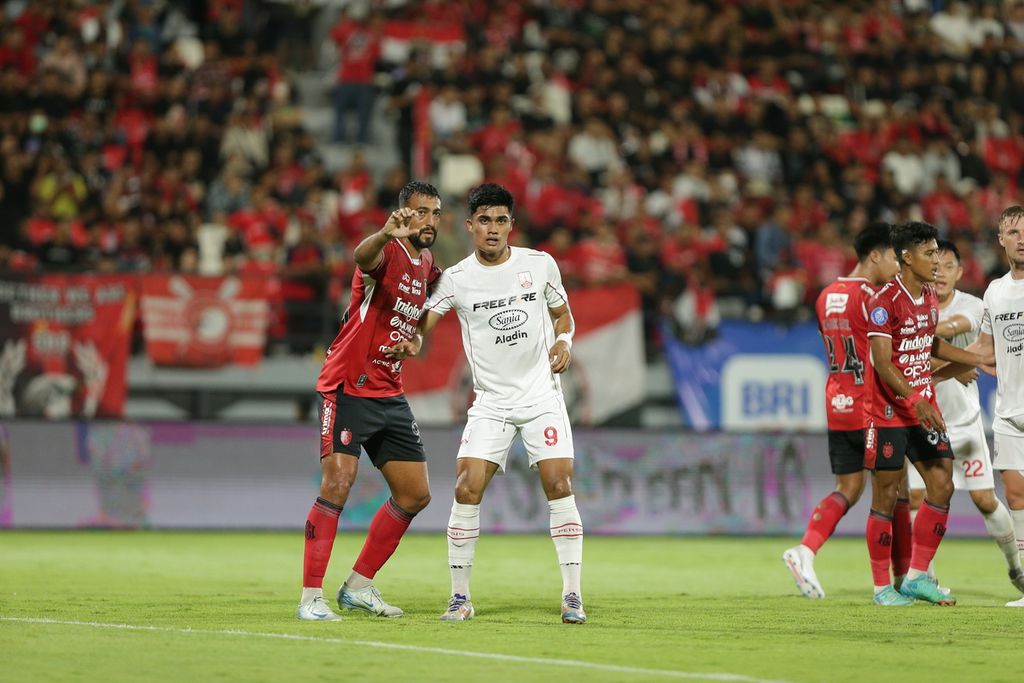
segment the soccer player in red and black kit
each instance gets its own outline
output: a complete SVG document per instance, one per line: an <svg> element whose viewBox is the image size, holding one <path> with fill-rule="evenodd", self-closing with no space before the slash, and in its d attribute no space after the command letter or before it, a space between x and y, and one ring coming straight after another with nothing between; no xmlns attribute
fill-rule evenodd
<svg viewBox="0 0 1024 683"><path fill-rule="evenodd" d="M840 520L859 499L865 486L864 431L868 424L867 400L870 396L871 373L867 335L867 302L877 289L897 274L900 268L892 246L891 224L876 221L857 234L854 244L859 263L848 276L839 278L823 290L816 302L818 325L824 343L829 369L826 391L829 460L836 479L835 490L818 503L809 521L801 544L786 550L782 557L793 576L799 590L804 596L814 599L824 598L825 593L815 574L813 563L816 553L832 534Z"/></svg>
<svg viewBox="0 0 1024 683"><path fill-rule="evenodd" d="M340 330L329 349L316 386L324 401L320 410L322 487L306 521L302 595L296 616L304 620L339 620L322 595L322 585L336 534L339 517L357 473L361 447L389 484L391 495L372 519L363 548L350 574L336 595L342 609L365 611L378 616L400 617L403 611L385 602L371 580L393 553L415 515L427 505L430 499L425 453L417 424L402 391L401 362L388 359L383 351L414 336L429 289L440 275L428 247L434 242L440 215L439 191L425 182L410 182L400 193L398 206L382 229L362 241L352 253L358 267L353 277L351 301Z"/></svg>
<svg viewBox="0 0 1024 683"><path fill-rule="evenodd" d="M872 471L872 506L867 523L866 534L874 585L874 603L881 605L906 605L919 598L938 605L954 605L955 597L943 593L925 573L944 535L952 492L952 450L936 400L931 370L932 356L962 366L992 365L994 360L958 348L935 336L938 314L938 297L930 284L937 276L939 261L936 228L924 223L912 222L894 228L893 244L902 272L878 292L868 304L868 335L874 372L874 391L870 402L871 424L865 439L866 463ZM926 485L925 499L913 524L909 569L904 577L895 569L898 592L890 581L889 568L892 560L893 516L906 458L918 469Z"/></svg>

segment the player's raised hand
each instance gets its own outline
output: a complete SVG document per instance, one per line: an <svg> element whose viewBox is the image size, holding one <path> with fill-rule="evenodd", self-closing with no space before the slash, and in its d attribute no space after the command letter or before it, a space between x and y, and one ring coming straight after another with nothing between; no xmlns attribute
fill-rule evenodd
<svg viewBox="0 0 1024 683"><path fill-rule="evenodd" d="M392 360L401 360L418 355L422 345L422 338L417 334L413 339L402 341L384 350L384 356Z"/></svg>
<svg viewBox="0 0 1024 683"><path fill-rule="evenodd" d="M925 430L946 431L944 420L941 414L929 401L923 400L919 400L914 406L914 410L920 424Z"/></svg>
<svg viewBox="0 0 1024 683"><path fill-rule="evenodd" d="M410 226L412 219L415 215L415 211L407 207L403 207L392 212L382 231L390 238L401 238L408 237L418 232Z"/></svg>
<svg viewBox="0 0 1024 683"><path fill-rule="evenodd" d="M549 360L552 370L556 375L565 372L569 367L571 360L571 353L568 345L563 341L557 341L549 351Z"/></svg>

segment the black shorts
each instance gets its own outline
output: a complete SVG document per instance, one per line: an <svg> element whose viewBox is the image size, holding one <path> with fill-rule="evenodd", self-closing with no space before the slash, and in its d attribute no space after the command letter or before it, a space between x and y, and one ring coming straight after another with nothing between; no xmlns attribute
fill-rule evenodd
<svg viewBox="0 0 1024 683"><path fill-rule="evenodd" d="M359 457L361 448L365 450L374 466L380 469L386 462L394 460L403 461L424 462L426 457L418 426L406 398L401 396L383 398L357 397L344 394L339 390L335 396L323 396L320 408L321 440L320 458L336 452Z"/></svg>
<svg viewBox="0 0 1024 683"><path fill-rule="evenodd" d="M902 470L904 463L904 456L913 463L944 458L953 459L953 452L947 433L943 431L927 430L918 425L905 427L887 427L873 428L866 440L866 462L869 469L887 471Z"/></svg>
<svg viewBox="0 0 1024 683"><path fill-rule="evenodd" d="M828 430L828 448L832 474L841 475L857 473L865 469L865 445L864 430L854 430L848 431Z"/></svg>

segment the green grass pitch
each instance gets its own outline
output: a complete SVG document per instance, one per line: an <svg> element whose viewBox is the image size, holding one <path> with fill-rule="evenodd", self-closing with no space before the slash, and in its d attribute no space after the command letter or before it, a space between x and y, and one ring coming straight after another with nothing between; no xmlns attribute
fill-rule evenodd
<svg viewBox="0 0 1024 683"><path fill-rule="evenodd" d="M621 538L589 537L585 545L584 588L589 624L570 627L559 622L560 581L551 540L542 536L482 536L472 586L477 618L462 625L437 621L449 593L444 535L411 534L376 580L386 599L406 609L406 617L390 621L357 614L335 623L300 623L294 618L301 573L302 533L0 532L0 677L5 683L47 681L479 681L637 681L660 680L765 681L1018 681L1024 611L1002 607L1017 596L1007 580L1001 556L992 542L948 539L938 553L939 574L961 600L957 607L878 608L870 603L869 569L863 540L834 538L822 551L816 567L829 597L813 602L798 595L779 557L792 539ZM340 533L324 589L331 595L346 574L362 541L362 534ZM99 624L154 628L113 628Z"/></svg>

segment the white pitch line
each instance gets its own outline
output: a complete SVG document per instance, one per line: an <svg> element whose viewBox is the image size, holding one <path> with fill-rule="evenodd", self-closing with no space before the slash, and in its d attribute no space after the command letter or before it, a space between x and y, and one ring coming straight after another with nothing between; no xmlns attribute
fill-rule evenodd
<svg viewBox="0 0 1024 683"><path fill-rule="evenodd" d="M221 635L314 642L473 658L537 665L570 667L645 676L656 676L679 679L719 681L734 683L787 683L786 681L763 679L740 674L707 672L703 673L633 667L598 663L578 660L528 657L495 653L466 651L414 645L279 633L254 632L239 630L218 630L183 628L36 618L6 617L0 615L0 621L33 624L75 626L98 628L185 634Z"/></svg>

